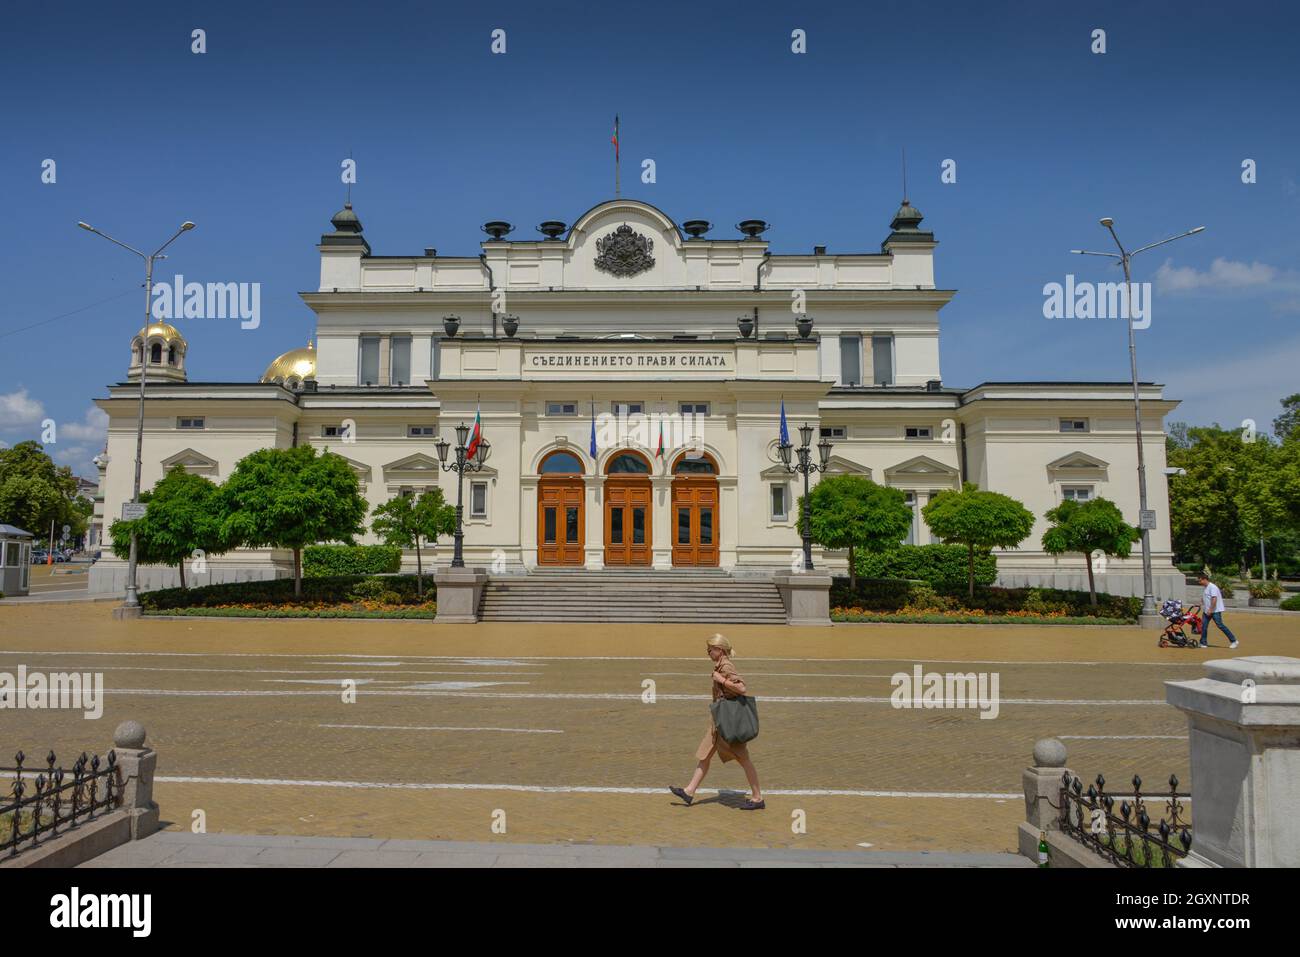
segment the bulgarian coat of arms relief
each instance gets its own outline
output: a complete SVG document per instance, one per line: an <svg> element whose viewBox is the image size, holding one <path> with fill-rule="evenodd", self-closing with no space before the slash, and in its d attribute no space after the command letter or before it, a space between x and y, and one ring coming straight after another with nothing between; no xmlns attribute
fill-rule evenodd
<svg viewBox="0 0 1300 957"><path fill-rule="evenodd" d="M619 277L631 277L654 267L655 259L651 254L653 249L653 240L635 231L627 224L623 224L611 233L596 241L597 256L594 261L596 268Z"/></svg>

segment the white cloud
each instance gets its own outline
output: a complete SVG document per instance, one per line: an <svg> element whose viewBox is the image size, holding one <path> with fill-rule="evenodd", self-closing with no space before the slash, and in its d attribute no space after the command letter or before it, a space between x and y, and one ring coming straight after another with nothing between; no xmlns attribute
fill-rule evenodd
<svg viewBox="0 0 1300 957"><path fill-rule="evenodd" d="M92 405L86 412L81 423L72 422L61 424L59 428L59 437L77 441L85 441L102 445L106 436L109 417L102 409Z"/></svg>
<svg viewBox="0 0 1300 957"><path fill-rule="evenodd" d="M1249 263L1228 260L1218 256L1206 271L1199 271L1194 267L1177 267L1172 265L1172 259L1167 259L1156 272L1154 278L1159 290L1166 292L1189 292L1198 290L1219 291L1251 289L1265 290L1295 288L1300 282L1300 278L1293 272L1283 272L1272 266L1257 261Z"/></svg>
<svg viewBox="0 0 1300 957"><path fill-rule="evenodd" d="M17 390L9 393L0 393L0 430L10 430L22 428L37 424L44 418L44 407L40 401L31 397L25 387L21 387Z"/></svg>

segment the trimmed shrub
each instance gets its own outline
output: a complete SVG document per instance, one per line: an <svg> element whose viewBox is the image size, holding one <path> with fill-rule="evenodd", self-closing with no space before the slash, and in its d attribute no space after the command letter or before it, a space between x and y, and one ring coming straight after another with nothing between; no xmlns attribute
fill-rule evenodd
<svg viewBox="0 0 1300 957"><path fill-rule="evenodd" d="M954 612L967 611L992 615L1034 615L1058 617L1136 620L1141 610L1142 598L1097 594L1097 606L1091 606L1088 592L1041 588L1015 588L977 587L973 600L967 597L963 584L951 589L936 589L923 582L900 580L860 580L856 591L849 588L848 578L836 578L830 594L831 607L847 612L859 611L894 614L922 614L928 612Z"/></svg>
<svg viewBox="0 0 1300 957"><path fill-rule="evenodd" d="M145 610L157 612L187 609L245 605L306 605L316 603L328 605L342 605L364 601L374 601L388 604L417 605L422 601L417 595L415 575L369 578L362 576L349 576L304 579L302 596L294 597L292 578L218 584L186 589L174 588L142 593L140 599ZM425 578L423 602L432 602L437 598L431 580Z"/></svg>
<svg viewBox="0 0 1300 957"><path fill-rule="evenodd" d="M1270 600L1276 600L1281 598L1282 594L1281 588L1279 583L1275 581L1263 581L1249 584L1249 594L1251 598Z"/></svg>
<svg viewBox="0 0 1300 957"><path fill-rule="evenodd" d="M303 549L303 576L313 578L394 573L400 571L402 550L396 546L379 545L359 546L337 545L315 545Z"/></svg>
<svg viewBox="0 0 1300 957"><path fill-rule="evenodd" d="M1279 607L1285 610L1296 611L1300 611L1300 595L1296 595L1282 600Z"/></svg>
<svg viewBox="0 0 1300 957"><path fill-rule="evenodd" d="M858 556L858 575L865 578L918 580L940 589L954 588L966 585L968 574L968 552L966 546L958 545L930 544L914 546L903 546L884 552L865 553ZM977 586L988 586L993 584L997 576L996 559L988 549L975 551L975 581Z"/></svg>

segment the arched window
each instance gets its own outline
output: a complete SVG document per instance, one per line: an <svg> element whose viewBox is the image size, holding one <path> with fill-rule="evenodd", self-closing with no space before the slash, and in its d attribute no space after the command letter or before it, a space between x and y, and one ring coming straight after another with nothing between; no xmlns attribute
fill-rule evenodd
<svg viewBox="0 0 1300 957"><path fill-rule="evenodd" d="M611 459L606 468L607 474L643 474L648 475L651 471L650 466L641 455L630 452L623 452Z"/></svg>
<svg viewBox="0 0 1300 957"><path fill-rule="evenodd" d="M168 365L175 366L176 364L176 349L174 345L168 346L168 356L167 361Z"/></svg>
<svg viewBox="0 0 1300 957"><path fill-rule="evenodd" d="M162 344L156 342L151 346L150 361L155 364L161 364L162 360Z"/></svg>
<svg viewBox="0 0 1300 957"><path fill-rule="evenodd" d="M543 474L583 474L584 470L581 462L577 456L569 452L563 451L556 451L547 456L540 465L539 472Z"/></svg>
<svg viewBox="0 0 1300 957"><path fill-rule="evenodd" d="M691 453L684 453L673 466L673 473L681 475L716 475L718 471L716 464L710 456L704 454L699 458L690 458Z"/></svg>

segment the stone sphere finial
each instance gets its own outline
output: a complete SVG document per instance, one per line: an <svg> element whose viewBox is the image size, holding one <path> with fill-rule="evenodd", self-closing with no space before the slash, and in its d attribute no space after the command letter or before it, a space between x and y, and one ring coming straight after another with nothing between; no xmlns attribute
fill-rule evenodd
<svg viewBox="0 0 1300 957"><path fill-rule="evenodd" d="M117 726L114 733L114 746L121 748L139 750L143 748L146 736L146 730L142 724L133 720L126 720Z"/></svg>
<svg viewBox="0 0 1300 957"><path fill-rule="evenodd" d="M1064 767L1067 759L1067 753L1065 745L1058 738L1045 738L1036 742L1033 750L1034 766L1039 767Z"/></svg>

